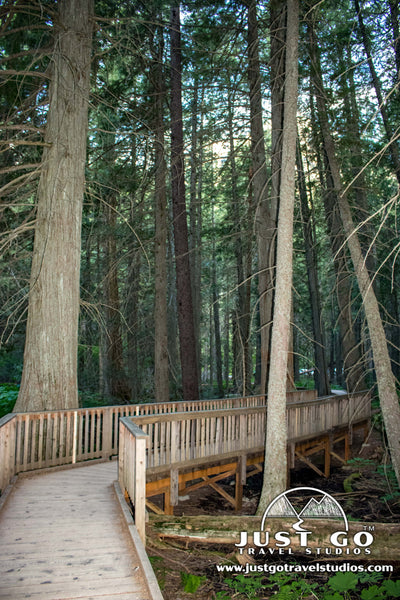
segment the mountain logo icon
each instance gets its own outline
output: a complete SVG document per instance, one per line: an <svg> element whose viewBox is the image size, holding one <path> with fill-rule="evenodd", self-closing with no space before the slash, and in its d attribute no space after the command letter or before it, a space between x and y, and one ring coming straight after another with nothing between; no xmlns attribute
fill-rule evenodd
<svg viewBox="0 0 400 600"><path fill-rule="evenodd" d="M274 518L296 519L297 521L293 527L299 531L304 530L301 526L305 519L336 519L343 520L345 531L348 531L348 520L342 508L335 498L325 492L315 488L303 487L297 487L284 492L271 501L264 513L261 524L261 531L265 531L267 519Z"/></svg>

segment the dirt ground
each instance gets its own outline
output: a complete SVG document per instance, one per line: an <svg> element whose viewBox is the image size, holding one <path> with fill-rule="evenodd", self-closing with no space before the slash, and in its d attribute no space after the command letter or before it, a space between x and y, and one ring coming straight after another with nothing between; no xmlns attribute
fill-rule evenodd
<svg viewBox="0 0 400 600"><path fill-rule="evenodd" d="M312 470L296 463L296 469L292 470L290 487L315 487L329 493L339 501L349 519L366 522L396 523L400 521L400 498L392 472L385 467L386 455L378 432L372 432L366 444L362 444L362 439L355 439L352 451L353 458L346 466L337 461L332 463L332 472L329 480L319 476ZM149 526L148 545L147 550L160 585L165 600L217 600L224 597L224 592L237 600L254 597L260 599L274 597L274 589L266 591L261 595L251 596L234 592L224 581L227 576L217 571L216 565L243 561L232 545L198 544L159 540ZM204 487L191 494L189 498L180 502L174 511L175 515L224 515L235 514L230 504L210 487ZM262 473L249 479L244 489L243 508L240 514L255 515L262 484ZM229 494L234 494L233 478L219 483ZM395 571L392 577L400 578L400 548L399 556L393 557ZM286 559L270 557L268 561L281 561ZM298 562L307 561L306 557ZM319 583L324 582L320 576Z"/></svg>

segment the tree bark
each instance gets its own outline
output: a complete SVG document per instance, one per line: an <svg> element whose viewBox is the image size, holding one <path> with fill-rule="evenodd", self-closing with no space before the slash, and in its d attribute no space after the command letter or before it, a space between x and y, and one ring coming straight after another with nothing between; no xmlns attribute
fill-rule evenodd
<svg viewBox="0 0 400 600"><path fill-rule="evenodd" d="M203 137L203 126L204 116L203 112L204 84L199 91L199 84L197 76L194 83L191 123L190 179L189 236L190 263L192 290L195 336L197 344L196 347L197 365L199 375L201 371L201 350L200 337L201 327L201 245L202 211L201 201L202 187L203 153L202 141ZM200 131L198 128L199 112L200 114Z"/></svg>
<svg viewBox="0 0 400 600"><path fill-rule="evenodd" d="M260 312L261 344L261 394L265 393L269 360L270 331L272 316L273 279L274 253L274 243L276 227L276 212L269 206L267 185L268 181L264 136L260 69L259 60L259 49L256 0L249 0L248 5L248 73L250 93L250 115L251 157L252 161L251 178L256 215L255 220L258 251L258 281Z"/></svg>
<svg viewBox="0 0 400 600"><path fill-rule="evenodd" d="M372 55L371 43L365 26L359 2L358 0L354 0L355 8L357 14L358 20L368 64L377 99L379 104L379 108L382 118L386 134L389 144L389 150L396 177L400 186L400 161L399 150L396 139L394 139L393 132L390 122L385 100L383 96L380 80L376 71Z"/></svg>
<svg viewBox="0 0 400 600"><path fill-rule="evenodd" d="M372 349L380 401L392 462L398 482L400 482L400 409L395 380L392 372L387 343L378 304L362 251L358 236L354 225L348 200L345 192L342 187L341 176L333 139L330 132L324 89L321 78L319 78L318 85L317 106L324 147L329 164L334 186L337 192L339 208L347 243L350 253L362 298L368 326ZM315 33L310 25L310 49L316 48ZM314 76L318 78L319 69L315 62L315 55L310 55L313 63Z"/></svg>
<svg viewBox="0 0 400 600"><path fill-rule="evenodd" d="M45 141L49 145L44 149L39 186L34 248L31 271L29 302L23 372L19 396L14 411L25 411L73 408L78 407L77 378L77 358L82 207L85 182L84 173L86 154L86 136L88 121L88 98L89 92L93 5L92 0L61 0L59 4L59 25L53 58L53 75L50 86L50 99Z"/></svg>
<svg viewBox="0 0 400 600"><path fill-rule="evenodd" d="M395 57L396 69L396 83L399 84L400 80L400 42L399 19L399 9L398 0L389 0L390 13L391 19L391 23L393 35L393 44ZM397 94L399 93L397 90Z"/></svg>
<svg viewBox="0 0 400 600"><path fill-rule="evenodd" d="M211 279L212 278L211 284L212 292L212 307L214 327L216 375L217 383L218 397L222 398L224 394L223 385L223 376L222 372L223 368L222 361L222 353L221 332L220 321L219 298L217 282L217 264L215 242L215 236L212 243ZM212 207L212 222L213 230L215 230L214 211L214 207Z"/></svg>
<svg viewBox="0 0 400 600"><path fill-rule="evenodd" d="M154 121L155 165L155 243L154 255L155 267L155 292L154 315L155 335L154 358L155 397L156 402L164 403L169 400L168 334L167 305L167 236L168 232L166 182L166 167L164 147L164 108L165 94L163 66L163 33L161 29L158 33L158 47L153 58L152 73L154 96L154 108L155 112Z"/></svg>
<svg viewBox="0 0 400 600"><path fill-rule="evenodd" d="M197 400L199 396L199 384L196 353L196 345L191 284L186 207L184 173L184 150L183 143L181 63L180 13L179 4L171 8L171 145L172 193L176 271L179 335L180 339L180 357L181 361L183 396L185 400Z"/></svg>
<svg viewBox="0 0 400 600"><path fill-rule="evenodd" d="M123 342L122 338L120 297L119 290L117 248L117 231L116 198L113 194L107 198L107 202L104 207L107 231L105 237L106 274L104 283L105 287L106 339L107 364L106 375L109 381L108 386L110 394L114 400L118 400L127 403L131 400L131 394L124 366L123 353Z"/></svg>
<svg viewBox="0 0 400 600"><path fill-rule="evenodd" d="M323 334L321 319L321 304L317 263L311 213L308 204L307 190L304 173L301 151L299 143L297 143L297 165L298 183L301 206L301 211L305 249L308 283L310 298L313 333L313 339L315 363L314 376L318 396L324 396L330 393L324 335Z"/></svg>
<svg viewBox="0 0 400 600"><path fill-rule="evenodd" d="M287 426L286 422L287 370L290 339L290 322L292 295L293 231L294 211L297 122L299 5L297 0L288 0L287 5L288 16L287 21L284 102L284 111L280 192L277 245L276 278L271 345L271 360L268 384L268 402L263 486L257 513L262 514L271 500L286 489L287 475Z"/></svg>
<svg viewBox="0 0 400 600"><path fill-rule="evenodd" d="M235 361L235 386L244 396L250 393L251 371L250 348L249 340L250 330L250 284L251 266L249 265L250 249L251 228L249 215L243 216L238 189L238 174L236 164L234 135L233 130L233 118L232 93L228 93L228 100L229 161L231 184L231 196L230 212L233 224L234 243L234 251L236 266L237 295L235 321L236 326ZM249 187L249 205L250 203L252 186L250 180ZM246 225L242 226L244 220Z"/></svg>
<svg viewBox="0 0 400 600"><path fill-rule="evenodd" d="M336 371L337 383L346 386L349 392L365 389L366 385L364 379L364 364L360 350L360 346L356 341L352 315L352 282L342 225L339 214L337 199L337 190L335 189L328 161L323 147L316 141L317 160L321 186L324 190L324 206L336 278L336 296L339 310L338 319L340 335L340 342L336 347ZM313 127L316 134L317 119L312 98L311 105ZM314 75L312 75L312 83L314 87L314 91L316 98L320 93L319 84ZM321 153L324 158L324 165L320 157Z"/></svg>

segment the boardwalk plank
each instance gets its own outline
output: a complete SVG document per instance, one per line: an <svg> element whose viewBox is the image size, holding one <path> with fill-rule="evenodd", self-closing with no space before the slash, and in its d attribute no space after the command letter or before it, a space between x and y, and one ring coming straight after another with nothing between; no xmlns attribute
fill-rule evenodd
<svg viewBox="0 0 400 600"><path fill-rule="evenodd" d="M117 476L116 463L105 463L20 478L12 495L0 514L0 600L17 600L31 598L35 600L64 600L69 599L92 600L149 600L150 596L146 586L142 567L124 523L111 485Z"/></svg>

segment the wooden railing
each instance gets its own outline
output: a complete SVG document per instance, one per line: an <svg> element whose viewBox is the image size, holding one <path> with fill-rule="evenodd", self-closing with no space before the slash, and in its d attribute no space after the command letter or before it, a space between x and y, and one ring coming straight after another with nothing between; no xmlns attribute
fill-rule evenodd
<svg viewBox="0 0 400 600"><path fill-rule="evenodd" d="M9 414L0 419L0 494L8 486L16 473L15 464L16 419L14 414Z"/></svg>
<svg viewBox="0 0 400 600"><path fill-rule="evenodd" d="M153 403L104 407L85 409L8 414L6 419L14 421L16 443L11 450L10 460L15 460L15 473L75 463L93 459L104 459L118 454L119 426L119 419L126 416L139 415L166 414L176 412L263 405L265 401L263 396L253 396L242 398L234 398L186 402Z"/></svg>
<svg viewBox="0 0 400 600"><path fill-rule="evenodd" d="M196 467L207 462L208 466L232 457L236 457L246 466L246 456L263 452L265 442L266 406L253 406L248 407L173 413L161 415L138 415L121 420L120 453L120 482L122 489L128 493L135 508L135 524L142 532L144 540L145 531L146 473L154 477L169 477L170 484L170 501L175 504L178 494L178 473L183 470ZM360 393L349 396L345 395L336 395L316 400L290 402L287 406L288 446L305 439L311 439L367 420L371 417L370 393ZM140 450L140 464L138 468L138 452L137 448L139 431L147 437L147 449L144 456L142 446Z"/></svg>
<svg viewBox="0 0 400 600"><path fill-rule="evenodd" d="M180 402L146 404L36 413L10 414L0 420L0 491L2 492L17 473L100 458L104 459L118 453L118 443L120 447L119 477L122 489L126 490L135 506L136 522L144 540L145 482L144 468L159 472L175 465L190 464L213 457L248 454L264 447L266 408L264 395L251 397L193 402ZM338 427L344 427L370 418L371 413L369 393L342 395L316 399L314 391L303 395L304 400L296 393L288 394L287 417L289 442L311 438Z"/></svg>
<svg viewBox="0 0 400 600"><path fill-rule="evenodd" d="M147 468L169 466L173 467L176 463L190 463L213 456L222 457L233 453L238 454L248 449L262 448L264 444L266 408L262 407L236 408L206 411L201 411L163 415L162 420L158 415L144 416L136 416L129 419L139 426L148 437Z"/></svg>
<svg viewBox="0 0 400 600"><path fill-rule="evenodd" d="M138 427L127 418L125 417L120 420L118 479L121 489L127 491L135 510L134 519L139 535L145 545L145 502L146 466L146 455L147 435Z"/></svg>
<svg viewBox="0 0 400 600"><path fill-rule="evenodd" d="M140 427L148 437L147 468L152 469L165 466L169 467L177 463L191 463L208 457L257 452L264 447L266 411L265 405L249 407L166 414L160 419L160 415L150 415L134 416L129 419ZM331 396L313 401L287 403L288 442L310 438L338 427L346 426L359 421L367 420L370 416L370 399L368 394L362 393L349 396L345 395Z"/></svg>
<svg viewBox="0 0 400 600"><path fill-rule="evenodd" d="M335 395L319 398L315 401L288 403L287 408L288 440L293 441L307 439L319 434L329 431L334 428L348 426L361 421L368 420L371 416L371 398L369 392L360 392L355 394L343 395Z"/></svg>
<svg viewBox="0 0 400 600"><path fill-rule="evenodd" d="M10 414L0 420L0 485L4 487L13 475L21 472L74 463L98 458L105 459L118 453L119 419L128 416L146 416L157 415L156 421L160 421L160 415L176 414L188 412L216 411L229 409L234 412L240 408L250 408L265 407L265 396L251 396L250 397L184 402L155 403L105 407L86 409ZM350 418L363 417L369 409L369 403L363 395L329 397L325 399L315 399L315 390L288 393L288 424L290 438L314 434L320 430L348 423ZM154 427L153 439L160 440L169 435L168 428L172 425L160 425ZM237 425L227 425L223 432L232 431ZM154 456L154 464L164 460L160 451L160 457ZM262 427L254 416L254 426ZM185 436L190 435L186 425ZM221 444L226 446L227 442L221 440ZM264 414L263 408L259 413Z"/></svg>

